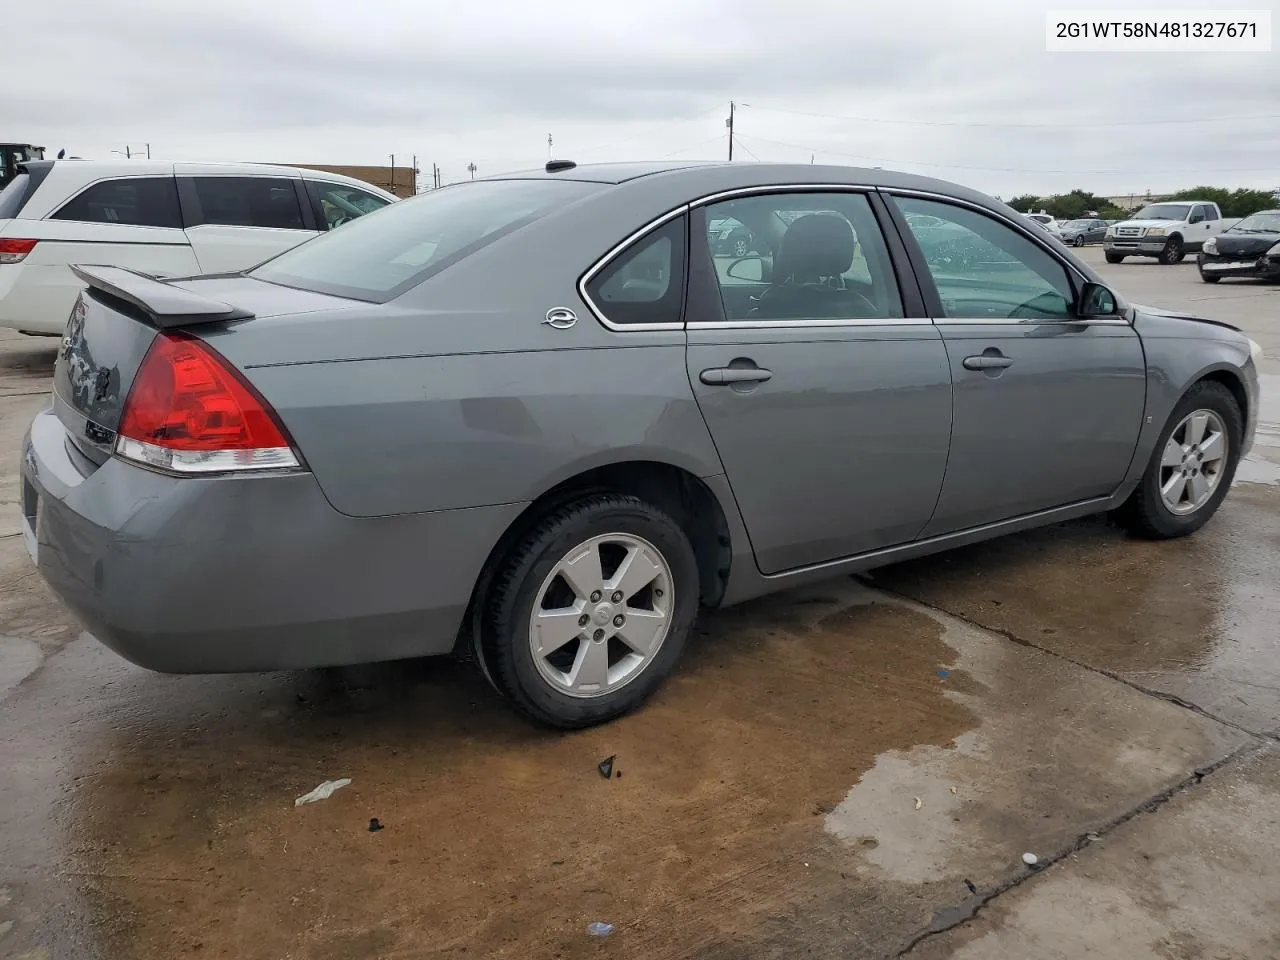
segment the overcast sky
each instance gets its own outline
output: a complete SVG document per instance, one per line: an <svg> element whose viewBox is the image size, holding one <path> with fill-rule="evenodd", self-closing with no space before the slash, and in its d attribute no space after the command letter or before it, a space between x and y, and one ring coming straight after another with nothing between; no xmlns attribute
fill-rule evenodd
<svg viewBox="0 0 1280 960"><path fill-rule="evenodd" d="M148 142L158 158L327 163L407 163L414 153L427 181L434 160L447 181L466 177L470 161L483 175L545 163L551 133L555 155L581 161L724 158L728 100L738 101L736 158L883 166L955 180L1004 197L1082 187L1104 194L1155 191L1205 183L1280 188L1280 54L1084 54L1044 52L1044 11L1072 5L1051 0L896 0L871 4L814 0L309 0L66 0L10 1L0 15L4 38L0 136L94 158ZM1231 6L1276 9L1279 0L1244 0ZM1127 0L1125 8L1197 6Z"/></svg>

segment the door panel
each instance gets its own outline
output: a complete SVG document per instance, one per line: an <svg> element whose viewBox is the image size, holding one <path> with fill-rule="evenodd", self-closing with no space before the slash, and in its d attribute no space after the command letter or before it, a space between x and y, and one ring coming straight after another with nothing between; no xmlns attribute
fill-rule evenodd
<svg viewBox="0 0 1280 960"><path fill-rule="evenodd" d="M1126 474L1140 430L1145 400L1145 373L1142 348L1135 332L1126 324L1101 324L1028 322L1024 324L940 324L954 379L954 420L952 450L936 514L922 535L933 536L1113 493ZM966 370L964 359L985 354L1002 356L1013 363L1002 369Z"/></svg>
<svg viewBox="0 0 1280 960"><path fill-rule="evenodd" d="M946 345L954 387L954 421L949 461L936 512L922 535L930 537L1111 494L1124 478L1136 446L1145 406L1146 374L1142 344L1130 325L1118 316L1081 320L1077 315L1077 284L1062 260L1021 230L984 212L955 204L909 197L894 197L926 297ZM927 232L917 224L923 214L945 222Z"/></svg>
<svg viewBox="0 0 1280 960"><path fill-rule="evenodd" d="M939 332L923 315L908 316L882 230L869 198L857 192L759 194L717 203L696 214L713 221L732 219L749 229L760 256L748 270L730 254L713 256L697 220L690 232L690 280L686 312L688 377L745 522L760 571L770 574L911 541L929 520L940 492L950 436L951 386L947 356ZM914 288L906 299L922 315Z"/></svg>
<svg viewBox="0 0 1280 960"><path fill-rule="evenodd" d="M767 339L757 331L688 330L688 370L697 401L715 442L749 533L760 570L767 574L911 541L929 519L937 500L947 460L951 414L951 386L946 354L936 327L925 324L850 329L827 335L812 328L770 330ZM700 381L702 371L727 367L746 357L773 375L764 383L708 385Z"/></svg>

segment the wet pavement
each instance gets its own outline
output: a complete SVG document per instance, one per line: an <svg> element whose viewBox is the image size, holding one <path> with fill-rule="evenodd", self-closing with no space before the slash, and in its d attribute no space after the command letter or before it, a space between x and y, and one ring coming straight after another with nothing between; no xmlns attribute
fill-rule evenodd
<svg viewBox="0 0 1280 960"><path fill-rule="evenodd" d="M128 665L82 634L34 576L17 529L16 452L25 422L44 401L54 342L0 337L0 504L0 958L221 958L702 957L1254 957L1280 956L1280 815L1275 737L1280 731L1280 587L1274 575L1280 541L1280 287L1197 283L1194 268L1126 263L1106 271L1133 300L1196 310L1244 326L1267 350L1268 405L1258 447L1217 518L1193 539L1158 545L1129 539L1102 518L1067 524L804 589L704 616L682 666L646 709L603 728L567 735L537 731L512 715L469 666L442 661L243 677L164 677ZM327 800L297 808L293 801L326 779L352 779ZM609 939L587 937L592 920L616 925ZM615 776L604 780L596 763L612 755Z"/></svg>

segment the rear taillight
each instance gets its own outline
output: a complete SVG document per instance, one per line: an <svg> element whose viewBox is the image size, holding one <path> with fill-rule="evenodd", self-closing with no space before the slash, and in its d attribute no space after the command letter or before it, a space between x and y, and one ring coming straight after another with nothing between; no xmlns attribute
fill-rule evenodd
<svg viewBox="0 0 1280 960"><path fill-rule="evenodd" d="M207 344L182 333L162 332L156 336L143 361L130 390L119 427L115 450L120 457L165 470L188 474L300 468L300 461L269 405L246 380Z"/></svg>
<svg viewBox="0 0 1280 960"><path fill-rule="evenodd" d="M0 264L9 264L20 263L36 246L38 241L34 239L4 238L0 236Z"/></svg>

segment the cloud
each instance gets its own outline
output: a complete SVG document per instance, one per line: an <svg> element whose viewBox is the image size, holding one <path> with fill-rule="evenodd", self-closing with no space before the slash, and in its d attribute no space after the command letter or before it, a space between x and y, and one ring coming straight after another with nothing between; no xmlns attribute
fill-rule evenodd
<svg viewBox="0 0 1280 960"><path fill-rule="evenodd" d="M964 182L1000 195L1084 188L1105 192L1171 188L1205 182L1275 187L1279 127L1273 119L1157 125L1144 121L1280 114L1280 72L1274 55L1048 54L1044 50L1044 0L977 0L953 5L911 0L871 7L820 0L648 0L643 4L477 0L449 5L377 0L357 5L318 0L302 5L231 0L44 1L5 9L6 74L19 92L0 101L0 119L8 135L93 157L150 141L155 157L382 163L416 154L422 167L439 162L451 180L473 159L485 174L533 165L547 158L546 135L553 134L557 154L582 161L669 157L716 160L727 152L724 122L730 98L746 105L737 112L738 156L896 167Z"/></svg>

